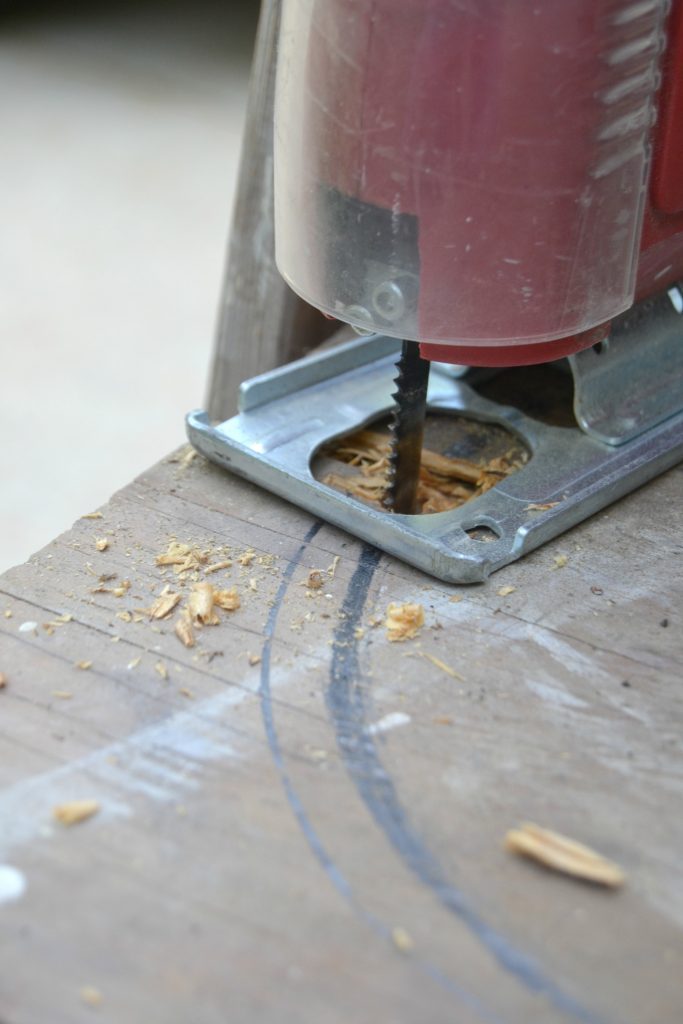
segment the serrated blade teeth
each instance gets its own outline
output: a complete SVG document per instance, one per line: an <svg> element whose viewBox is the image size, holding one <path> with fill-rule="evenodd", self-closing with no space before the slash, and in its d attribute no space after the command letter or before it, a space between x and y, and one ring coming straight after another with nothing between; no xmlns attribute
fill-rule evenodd
<svg viewBox="0 0 683 1024"><path fill-rule="evenodd" d="M401 356L397 364L397 375L394 380L397 390L391 395L395 402L390 425L391 443L387 473L387 486L383 501L385 507L397 513L412 514L416 512L416 501L424 427L429 369L429 362L420 358L418 342L404 341Z"/></svg>

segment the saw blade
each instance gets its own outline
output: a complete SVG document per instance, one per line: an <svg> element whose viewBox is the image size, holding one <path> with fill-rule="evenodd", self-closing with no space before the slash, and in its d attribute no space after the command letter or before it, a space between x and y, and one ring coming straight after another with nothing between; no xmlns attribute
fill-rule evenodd
<svg viewBox="0 0 683 1024"><path fill-rule="evenodd" d="M397 363L398 374L394 381L397 389L393 396L395 403L391 428L391 447L389 459L388 483L383 502L386 508L401 514L413 514L417 512L417 492L425 422L427 393L430 362L421 358L418 342L404 340L400 359Z"/></svg>

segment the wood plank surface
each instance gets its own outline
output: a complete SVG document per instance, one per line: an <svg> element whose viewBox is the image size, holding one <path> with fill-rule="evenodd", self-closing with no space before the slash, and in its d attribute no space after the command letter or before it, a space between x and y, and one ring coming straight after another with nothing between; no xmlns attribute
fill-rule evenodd
<svg viewBox="0 0 683 1024"><path fill-rule="evenodd" d="M429 1024L433 1022L672 1024L683 1017L683 816L681 812L681 482L680 467L523 560L471 588L445 586L204 462L174 458L160 463L110 500L100 520L84 519L0 582L0 780L0 1021L4 1024L74 1024L94 1020L131 1024L211 1024L258 1021L267 1024ZM505 832L529 819L595 847L627 872L625 887L610 892L548 871L503 850ZM221 587L237 586L242 607L199 631L195 648L185 648L173 631L176 615L156 622L142 613L167 583L186 600L197 576ZM155 563L173 538L234 565L205 577L204 566L181 577ZM426 624L416 639L391 645L381 624L389 601L420 601ZM52 818L54 806L79 797L98 800L99 813L68 828ZM310 569L322 569L324 585L315 591L306 586ZM119 597L109 591L128 578L132 587Z"/></svg>

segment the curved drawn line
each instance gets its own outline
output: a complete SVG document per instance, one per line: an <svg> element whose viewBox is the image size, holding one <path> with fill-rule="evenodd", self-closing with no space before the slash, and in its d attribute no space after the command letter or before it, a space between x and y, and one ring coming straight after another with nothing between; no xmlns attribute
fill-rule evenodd
<svg viewBox="0 0 683 1024"><path fill-rule="evenodd" d="M391 941L391 930L382 920L358 903L349 882L333 861L315 830L287 771L274 722L270 680L270 665L272 644L279 613L290 582L307 546L320 530L322 523L318 521L309 528L298 550L285 570L267 618L262 655L259 694L264 727L273 762L277 770L289 804L311 850L337 891L349 904L364 922L368 926L385 941ZM504 1024L502 1018L487 1009L476 995L467 991L446 975L436 966L414 955L411 961L474 1012L487 1024Z"/></svg>
<svg viewBox="0 0 683 1024"><path fill-rule="evenodd" d="M326 703L334 725L338 746L350 776L372 816L408 868L434 892L444 907L459 917L502 967L533 992L546 996L555 1008L586 1024L601 1024L601 1019L560 988L533 960L517 949L501 934L485 922L469 904L464 894L450 883L442 867L412 826L398 796L392 779L384 767L374 742L367 730L366 707L361 678L356 631L362 615L369 587L381 556L377 550L366 545L348 587L333 640L329 685L326 692Z"/></svg>

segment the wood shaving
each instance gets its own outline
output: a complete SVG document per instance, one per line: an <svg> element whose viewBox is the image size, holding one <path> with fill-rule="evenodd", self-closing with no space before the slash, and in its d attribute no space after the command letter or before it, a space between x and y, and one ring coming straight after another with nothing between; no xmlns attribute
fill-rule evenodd
<svg viewBox="0 0 683 1024"><path fill-rule="evenodd" d="M224 611L232 612L238 610L241 605L240 598L236 586L228 589L214 591L214 603Z"/></svg>
<svg viewBox="0 0 683 1024"><path fill-rule="evenodd" d="M568 563L568 556L564 555L555 555L554 558L554 565L550 568L555 569L559 569L565 567Z"/></svg>
<svg viewBox="0 0 683 1024"><path fill-rule="evenodd" d="M124 611L120 611L116 613L116 617L125 622L131 622L133 617L129 611L125 610Z"/></svg>
<svg viewBox="0 0 683 1024"><path fill-rule="evenodd" d="M256 552L252 548L245 550L245 552L238 556L237 560L240 565L244 567L250 566L256 556Z"/></svg>
<svg viewBox="0 0 683 1024"><path fill-rule="evenodd" d="M103 513L99 511L94 511L96 512L87 513L80 516L81 519L90 520L103 519Z"/></svg>
<svg viewBox="0 0 683 1024"><path fill-rule="evenodd" d="M498 457L481 466L465 459L449 457L423 448L421 461L418 500L421 513L435 513L457 508L490 489L504 477L518 469L521 463L509 457ZM358 474L344 475L332 472L323 477L324 483L382 509L382 502L388 483L387 477L389 466L390 436L368 430L361 430L324 450L325 455L360 470Z"/></svg>
<svg viewBox="0 0 683 1024"><path fill-rule="evenodd" d="M449 599L450 604L451 603L458 603L462 601L463 599L463 595L452 595Z"/></svg>
<svg viewBox="0 0 683 1024"><path fill-rule="evenodd" d="M182 687L178 690L180 694L188 699L194 699L195 695L193 691L186 687Z"/></svg>
<svg viewBox="0 0 683 1024"><path fill-rule="evenodd" d="M335 576L338 565L340 561L340 555L336 555L327 570L328 575L332 580Z"/></svg>
<svg viewBox="0 0 683 1024"><path fill-rule="evenodd" d="M540 503L532 503L528 505L524 509L524 511L546 511L555 507L560 504L559 500L554 502Z"/></svg>
<svg viewBox="0 0 683 1024"><path fill-rule="evenodd" d="M195 638L188 611L184 611L176 621L174 629L176 635L186 647L190 648L195 646Z"/></svg>
<svg viewBox="0 0 683 1024"><path fill-rule="evenodd" d="M70 826L84 821L96 814L100 808L99 800L87 798L69 801L56 805L53 809L53 817L63 825Z"/></svg>
<svg viewBox="0 0 683 1024"><path fill-rule="evenodd" d="M75 663L75 667L82 670L89 670L92 666L93 663L92 660L82 660Z"/></svg>
<svg viewBox="0 0 683 1024"><path fill-rule="evenodd" d="M532 823L524 823L520 828L509 831L505 837L504 847L511 852L534 860L553 870L609 887L619 887L625 882L625 875L618 865L606 859L590 848L554 831L542 828Z"/></svg>
<svg viewBox="0 0 683 1024"><path fill-rule="evenodd" d="M52 691L52 696L56 698L56 699L67 700L71 699L74 695L69 691L60 690Z"/></svg>
<svg viewBox="0 0 683 1024"><path fill-rule="evenodd" d="M391 938L396 949L402 953L406 954L411 952L414 948L414 942L411 936L406 929L400 926L397 926L392 929Z"/></svg>
<svg viewBox="0 0 683 1024"><path fill-rule="evenodd" d="M6 676L4 673L0 672L0 689L2 689L6 688L8 681Z"/></svg>
<svg viewBox="0 0 683 1024"><path fill-rule="evenodd" d="M142 660L140 655L130 661L127 665L127 670L132 670L138 666Z"/></svg>
<svg viewBox="0 0 683 1024"><path fill-rule="evenodd" d="M258 589L257 580L255 577L251 577L248 581L248 585L250 590L257 592Z"/></svg>
<svg viewBox="0 0 683 1024"><path fill-rule="evenodd" d="M516 587L511 585L507 585L500 588L497 592L498 596L505 597L511 594L516 591Z"/></svg>
<svg viewBox="0 0 683 1024"><path fill-rule="evenodd" d="M424 608L418 603L390 603L387 609L385 624L387 632L387 639L391 642L399 642L415 637L424 623Z"/></svg>
<svg viewBox="0 0 683 1024"><path fill-rule="evenodd" d="M64 624L69 623L73 621L73 615L68 613L63 614L55 617L53 621L56 624Z"/></svg>
<svg viewBox="0 0 683 1024"><path fill-rule="evenodd" d="M222 570L231 568L233 564L232 560L228 559L212 564L205 567L204 571L205 575L208 575Z"/></svg>
<svg viewBox="0 0 683 1024"><path fill-rule="evenodd" d="M155 670L163 680L167 680L169 678L169 674L167 669L163 662L159 661L154 666Z"/></svg>
<svg viewBox="0 0 683 1024"><path fill-rule="evenodd" d="M451 677L463 682L465 681L464 677L458 672L439 658L426 652L421 652L423 657Z"/></svg>
<svg viewBox="0 0 683 1024"><path fill-rule="evenodd" d="M82 987L80 990L80 997L83 1003L90 1006L97 1006L101 1005L103 998L102 994L98 989L93 986L88 985Z"/></svg>
<svg viewBox="0 0 683 1024"><path fill-rule="evenodd" d="M448 716L436 716L433 720L434 724L445 726L449 726L453 725L453 719Z"/></svg>
<svg viewBox="0 0 683 1024"><path fill-rule="evenodd" d="M156 557L155 564L160 567L171 566L178 575L198 569L205 565L208 561L209 554L187 544L171 540L166 551Z"/></svg>
<svg viewBox="0 0 683 1024"><path fill-rule="evenodd" d="M211 583L201 582L194 584L189 597L187 607L191 622L200 625L218 625L219 619L214 609L215 591Z"/></svg>
<svg viewBox="0 0 683 1024"><path fill-rule="evenodd" d="M108 549L110 545L108 538L104 537L96 538L95 542L95 546L98 551L102 552Z"/></svg>
<svg viewBox="0 0 683 1024"><path fill-rule="evenodd" d="M248 662L250 666L255 666L260 664L262 660L261 655L255 654L248 654Z"/></svg>
<svg viewBox="0 0 683 1024"><path fill-rule="evenodd" d="M12 618L13 614L13 613L12 609L7 608L9 609L5 609L4 614L4 618L8 619Z"/></svg>
<svg viewBox="0 0 683 1024"><path fill-rule="evenodd" d="M150 619L163 619L170 615L180 601L182 596L180 593L175 593L170 591L168 584L147 611Z"/></svg>
<svg viewBox="0 0 683 1024"><path fill-rule="evenodd" d="M119 586L112 589L111 592L115 597L119 598L125 596L131 586L131 581L127 579L124 579Z"/></svg>

